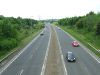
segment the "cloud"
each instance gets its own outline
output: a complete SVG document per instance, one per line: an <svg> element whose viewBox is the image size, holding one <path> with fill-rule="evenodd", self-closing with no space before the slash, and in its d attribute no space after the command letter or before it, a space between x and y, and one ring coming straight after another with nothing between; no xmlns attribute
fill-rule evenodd
<svg viewBox="0 0 100 75"><path fill-rule="evenodd" d="M99 12L100 10L99 8L100 4L100 0L4 0L0 1L0 14L6 16L10 16L19 17L17 16L25 17L29 17L37 19L42 18L40 19L56 18L68 17L73 16L84 15L90 11Z"/></svg>

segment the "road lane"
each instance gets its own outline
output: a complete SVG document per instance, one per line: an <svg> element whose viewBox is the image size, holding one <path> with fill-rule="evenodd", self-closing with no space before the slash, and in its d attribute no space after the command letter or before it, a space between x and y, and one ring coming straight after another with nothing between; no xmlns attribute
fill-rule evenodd
<svg viewBox="0 0 100 75"><path fill-rule="evenodd" d="M67 75L66 69L65 69L63 61L64 61L62 57L62 53L60 49L59 41L58 40L57 35L53 26L51 26L51 37L50 44L48 48L48 53L46 61L46 65L45 68L44 73L41 74L44 75Z"/></svg>
<svg viewBox="0 0 100 75"><path fill-rule="evenodd" d="M71 43L73 40L74 39L70 38L70 36L65 33L61 30L59 30L56 26L55 30L56 29L60 43L63 55L64 55L65 63L66 63L66 67L68 74L69 75L100 75L100 63L98 63L93 57L92 58L90 54L85 51L83 47L79 46L80 47L73 47L71 44ZM66 55L67 51L71 51L75 54L76 58L77 58L75 63L73 63L67 62L66 57Z"/></svg>
<svg viewBox="0 0 100 75"><path fill-rule="evenodd" d="M43 63L43 62L45 55L47 47L50 34L50 26L47 26L44 32L43 32L44 34L45 35L41 36L36 40L34 41L36 42L34 42L20 55L9 67L3 71L0 75L40 75Z"/></svg>

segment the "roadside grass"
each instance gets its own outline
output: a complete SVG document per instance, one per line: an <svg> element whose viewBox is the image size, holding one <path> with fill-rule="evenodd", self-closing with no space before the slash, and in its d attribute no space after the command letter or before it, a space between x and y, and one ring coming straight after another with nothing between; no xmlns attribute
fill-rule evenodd
<svg viewBox="0 0 100 75"><path fill-rule="evenodd" d="M6 51L8 50L4 50L0 51L0 62L14 52L15 52L22 49L23 48L34 38L44 29L37 30L39 29L35 29L31 31L30 30L30 35L25 38L22 40L21 41L18 45L18 46L11 50Z"/></svg>
<svg viewBox="0 0 100 75"><path fill-rule="evenodd" d="M60 27L64 30L70 34L74 37L81 42L88 48L92 51L99 57L100 57L100 52L97 51L100 50L100 38L99 40L100 37L95 37L94 35L94 37L90 34L92 33L88 33L84 35L78 32L73 28L69 28L64 26L58 26ZM94 47L96 48L96 50L93 48ZM91 45L93 46L93 47L89 46ZM89 44L90 44L90 45L89 45Z"/></svg>

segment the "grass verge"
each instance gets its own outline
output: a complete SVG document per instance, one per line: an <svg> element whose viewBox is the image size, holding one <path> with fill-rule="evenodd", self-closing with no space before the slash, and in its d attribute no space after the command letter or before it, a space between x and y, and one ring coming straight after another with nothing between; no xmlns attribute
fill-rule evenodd
<svg viewBox="0 0 100 75"><path fill-rule="evenodd" d="M91 51L94 52L98 57L100 57L100 52L98 52L99 49L94 49L93 47L98 48L98 45L95 44L95 45L93 45L94 42L93 42L93 39L90 39L76 31L76 30L70 28L68 28L64 26L58 26L61 27L64 31L68 32L70 34L78 40L83 43L86 47L89 48ZM89 45L90 43L92 46ZM92 46L94 46L92 47Z"/></svg>
<svg viewBox="0 0 100 75"><path fill-rule="evenodd" d="M10 55L15 52L22 49L23 48L34 38L42 31L42 29L40 30L34 29L34 31L30 34L31 35L27 37L20 42L18 46L11 50L7 51L7 50L0 52L0 62L1 62Z"/></svg>

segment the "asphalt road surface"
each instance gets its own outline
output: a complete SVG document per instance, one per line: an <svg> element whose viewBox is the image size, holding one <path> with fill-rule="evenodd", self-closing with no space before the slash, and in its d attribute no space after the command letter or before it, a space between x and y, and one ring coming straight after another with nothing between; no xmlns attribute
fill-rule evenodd
<svg viewBox="0 0 100 75"><path fill-rule="evenodd" d="M81 46L77 47L73 47L71 44L71 43L73 40L70 36L63 31L59 29L57 28L59 27L54 27L57 33L57 36L55 36L56 33L53 34L51 39L55 40L57 41L57 37L58 39L58 43L60 43L61 50L62 54L60 53L58 49L60 48L56 48L57 43L56 41L56 43L53 41L52 40L51 46L53 46L52 44L55 43L56 45L53 47L58 50L52 50L52 47L51 50L52 52L55 51L55 53L53 53L52 59L50 57L49 59L51 59L51 61L54 57L55 59L57 58L53 56L62 55L64 59L64 64L61 59L59 59L63 64L65 70L66 70L67 74L62 74L65 75L100 75L100 62L99 62L90 55L86 50L86 48L84 48ZM43 66L46 53L47 49L48 51L48 46L50 38L51 28L49 23L47 23L45 28L43 32L44 34L43 36L39 35L38 37L22 50L21 51L21 52L8 62L9 63L5 65L5 66L0 69L0 75L41 75L41 71L43 70ZM72 51L75 54L76 58L76 62L68 62L66 59L66 54L68 51ZM54 60L53 59L53 64L54 63L58 62ZM52 55L52 53L48 54L48 56ZM55 72L52 74L58 75ZM49 63L48 60L48 58L47 59L47 63ZM60 66L56 64L54 64L57 66ZM57 51L58 53L58 54L56 53ZM43 73L42 75L44 75ZM54 37L56 38L53 38ZM50 64L51 66L51 63Z"/></svg>
<svg viewBox="0 0 100 75"><path fill-rule="evenodd" d="M59 43L57 36L57 35L53 26L51 26L51 37L49 46L48 51L47 57L45 58L47 58L45 66L44 70L45 69L43 74L43 71L41 75L66 75L67 73L65 69L65 66L63 62L64 62L64 59L62 57L62 53L60 48Z"/></svg>
<svg viewBox="0 0 100 75"><path fill-rule="evenodd" d="M80 47L82 46L77 47L73 47L71 44L71 43L73 40L70 36L63 31L56 27L55 28L58 35L59 40L61 47L64 58L65 63L68 75L100 75L100 63L93 58L85 49L86 48ZM73 62L67 62L66 57L66 53L69 51L71 51L75 54L76 58L76 62L75 63Z"/></svg>
<svg viewBox="0 0 100 75"><path fill-rule="evenodd" d="M31 42L31 44L22 52L21 52L19 56L17 55L12 59L15 59L14 61L13 62L11 61L9 61L13 63L10 64L9 66L9 64L4 66L5 67L1 70L0 68L0 75L40 75L41 72L44 59L47 48L48 43L50 35L50 26L46 26L46 27L43 32L45 34L43 36L39 35L39 36L36 40ZM19 58L16 59L15 58L17 57Z"/></svg>

